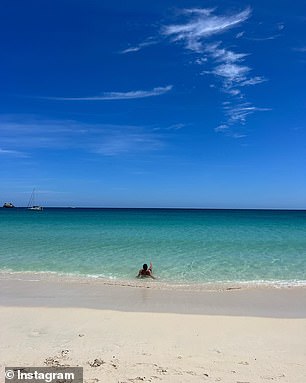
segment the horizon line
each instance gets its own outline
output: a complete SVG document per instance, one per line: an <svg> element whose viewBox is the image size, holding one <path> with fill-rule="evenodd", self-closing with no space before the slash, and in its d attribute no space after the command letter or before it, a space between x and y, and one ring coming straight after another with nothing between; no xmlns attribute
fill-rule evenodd
<svg viewBox="0 0 306 383"><path fill-rule="evenodd" d="M117 207L110 207L78 206L43 206L44 209L97 209L122 210L181 210L238 210L250 210L273 211L306 211L306 208L263 208L265 207L259 208L242 208L236 207L238 208L223 207L225 208L217 207ZM4 208L2 205L2 209L8 210L21 209L27 209L27 206L15 206L12 208Z"/></svg>

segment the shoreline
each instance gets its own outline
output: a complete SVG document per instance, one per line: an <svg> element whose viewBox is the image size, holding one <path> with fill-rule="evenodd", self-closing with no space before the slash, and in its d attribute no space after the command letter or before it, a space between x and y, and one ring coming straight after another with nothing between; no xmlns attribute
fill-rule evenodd
<svg viewBox="0 0 306 383"><path fill-rule="evenodd" d="M220 290L178 288L156 287L156 282L139 280L135 283L117 284L107 283L100 281L85 279L66 278L48 275L26 274L8 274L0 273L0 306L13 307L42 307L65 308L84 308L100 310L108 310L130 312L140 312L189 314L202 315L279 318L306 318L306 306L302 304L306 299L306 287L275 288L271 287L249 287L245 288L229 287Z"/></svg>
<svg viewBox="0 0 306 383"><path fill-rule="evenodd" d="M50 271L24 271L0 270L0 281L7 279L37 281L49 280L58 281L87 283L115 286L123 286L139 288L148 287L161 290L206 291L221 291L241 289L279 289L306 288L306 280L255 280L243 281L239 280L233 281L212 281L200 282L172 280L166 281L157 277L153 280L149 278L148 279L128 278L113 278L96 275L85 275L73 273L62 273Z"/></svg>

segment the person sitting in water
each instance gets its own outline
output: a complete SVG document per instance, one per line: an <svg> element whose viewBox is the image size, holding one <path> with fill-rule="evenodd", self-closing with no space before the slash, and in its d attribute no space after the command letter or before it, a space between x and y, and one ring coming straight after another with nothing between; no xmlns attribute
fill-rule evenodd
<svg viewBox="0 0 306 383"><path fill-rule="evenodd" d="M139 270L137 277L138 278L146 278L150 277L150 278L154 279L156 278L152 275L152 271L153 267L152 262L150 262L150 266L149 269L147 264L143 264L143 268Z"/></svg>

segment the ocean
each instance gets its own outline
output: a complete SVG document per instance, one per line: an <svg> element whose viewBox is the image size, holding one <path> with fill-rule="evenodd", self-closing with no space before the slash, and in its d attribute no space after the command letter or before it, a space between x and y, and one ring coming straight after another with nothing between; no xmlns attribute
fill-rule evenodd
<svg viewBox="0 0 306 383"><path fill-rule="evenodd" d="M158 281L171 284L212 284L216 283L253 284L270 284L278 286L306 285L306 211L246 210L202 210L168 209L112 209L46 208L41 212L29 211L23 208L0 209L0 272L19 272L52 273L102 279L108 281L133 281L143 263L153 262L153 270Z"/></svg>

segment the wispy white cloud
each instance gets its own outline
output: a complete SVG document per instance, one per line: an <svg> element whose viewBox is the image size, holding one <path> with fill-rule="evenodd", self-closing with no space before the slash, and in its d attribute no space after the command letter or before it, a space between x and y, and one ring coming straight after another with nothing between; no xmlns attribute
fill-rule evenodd
<svg viewBox="0 0 306 383"><path fill-rule="evenodd" d="M163 35L170 38L172 42L183 44L185 48L192 51L198 55L194 62L203 67L202 74L211 75L218 80L217 84L211 84L210 87L217 87L223 91L231 101L223 107L225 117L225 121L214 130L217 132L223 132L227 134L236 124L241 125L245 124L247 116L258 111L262 111L271 110L268 108L259 108L254 106L245 100L245 95L242 91L244 87L257 85L263 82L267 81L264 77L256 75L252 75L252 69L246 62L247 58L249 54L234 51L225 47L222 41L211 41L214 36L220 36L231 29L239 26L246 21L251 15L251 9L247 8L240 12L232 14L215 15L216 9L202 9L196 8L183 11L184 21L179 24L172 24L164 27L162 30ZM241 38L246 33L244 31L234 34L235 39ZM282 24L279 24L278 30L283 29Z"/></svg>
<svg viewBox="0 0 306 383"><path fill-rule="evenodd" d="M184 123L177 123L166 127L155 127L154 126L153 131L177 131L182 129L186 127L188 125Z"/></svg>
<svg viewBox="0 0 306 383"><path fill-rule="evenodd" d="M138 44L139 45L131 46L125 49L118 52L120 54L124 54L137 52L143 49L143 48L157 44L158 42L157 40L149 39L145 41Z"/></svg>
<svg viewBox="0 0 306 383"><path fill-rule="evenodd" d="M214 59L218 62L233 63L243 61L243 59L249 54L241 53L236 53L227 49L225 49L220 47L221 43L222 42L214 42L216 43L206 44L205 47L205 52L206 52Z"/></svg>
<svg viewBox="0 0 306 383"><path fill-rule="evenodd" d="M88 132L90 125L79 123L77 121L69 120L53 120L38 118L32 116L22 115L18 116L0 116L0 131L2 144L14 151L24 151L27 153L37 149L66 149L71 147L83 138Z"/></svg>
<svg viewBox="0 0 306 383"><path fill-rule="evenodd" d="M265 41L274 40L280 37L282 35L280 34L274 34L276 35L272 35L264 37L250 37L246 38L247 40L254 41L259 41L257 42Z"/></svg>
<svg viewBox="0 0 306 383"><path fill-rule="evenodd" d="M162 34L170 37L174 41L180 41L184 43L189 50L200 52L203 50L203 39L223 33L229 29L237 26L246 20L247 20L251 13L250 8L247 8L241 12L231 15L213 15L213 9L203 9L196 8L185 10L185 14L192 19L180 24L174 24L166 26L162 29Z"/></svg>
<svg viewBox="0 0 306 383"><path fill-rule="evenodd" d="M240 31L242 32L237 33L235 37L238 39L244 36L245 35L245 31Z"/></svg>
<svg viewBox="0 0 306 383"><path fill-rule="evenodd" d="M251 104L252 103L244 102L246 103L234 104L235 105L228 104L224 106L223 106L225 113L225 114L228 118L227 125L228 127L236 123L245 124L247 116L254 113L254 112L265 111L269 111L272 109L268 108L256 107Z"/></svg>
<svg viewBox="0 0 306 383"><path fill-rule="evenodd" d="M10 156L24 158L28 157L28 154L25 153L20 151L14 150L4 149L0 148L0 156Z"/></svg>
<svg viewBox="0 0 306 383"><path fill-rule="evenodd" d="M239 86L245 86L252 85L256 85L264 82L268 80L267 79L261 76L257 76L247 79L244 80L239 83Z"/></svg>
<svg viewBox="0 0 306 383"><path fill-rule="evenodd" d="M229 125L223 124L221 125L220 125L214 129L215 131L215 132L224 134L233 138L238 139L247 137L247 135L243 133L234 132L231 130Z"/></svg>
<svg viewBox="0 0 306 383"><path fill-rule="evenodd" d="M216 132L224 132L228 130L229 128L229 126L225 124L222 124L217 127L215 129Z"/></svg>
<svg viewBox="0 0 306 383"><path fill-rule="evenodd" d="M116 156L125 154L136 155L140 153L156 151L162 149L165 144L163 136L149 127L126 125L96 124L84 123L79 121L69 120L53 120L24 116L15 116L3 117L0 117L0 128L1 142L4 148L0 150L0 155L13 155L21 157L32 156L34 159L36 150L41 149L56 151L71 149L99 155L110 156Z"/></svg>
<svg viewBox="0 0 306 383"><path fill-rule="evenodd" d="M239 84L241 81L246 79L246 76L250 70L250 68L246 66L235 64L237 63L224 63L217 66L210 72L214 74L214 75L219 76L223 78L232 85L233 84Z"/></svg>
<svg viewBox="0 0 306 383"><path fill-rule="evenodd" d="M186 127L187 125L183 123L178 123L176 124L170 125L170 126L165 129L167 130L180 130Z"/></svg>
<svg viewBox="0 0 306 383"><path fill-rule="evenodd" d="M137 51L141 50L141 49L144 45L142 44L137 45L139 46L130 47L123 50L118 53L124 54L133 52L137 52Z"/></svg>
<svg viewBox="0 0 306 383"><path fill-rule="evenodd" d="M212 74L222 79L223 83L223 90L230 94L235 95L240 94L240 91L234 88L250 85L255 85L267 80L260 76L250 77L248 76L251 68L243 64L248 54L242 53L237 53L227 49L220 48L220 42L205 45L205 51L215 62L213 70L202 72L208 74Z"/></svg>
<svg viewBox="0 0 306 383"><path fill-rule="evenodd" d="M104 140L98 144L93 149L94 152L106 156L115 156L125 154L158 150L163 147L163 143L158 137L151 133L147 133L138 131L131 131L127 134L121 131L116 131L104 138Z"/></svg>
<svg viewBox="0 0 306 383"><path fill-rule="evenodd" d="M243 138L248 136L245 134L238 133L234 133L230 136L236 139L238 139Z"/></svg>
<svg viewBox="0 0 306 383"><path fill-rule="evenodd" d="M162 95L169 92L173 88L172 84L164 87L156 87L150 90L141 90L122 92L105 92L100 95L96 96L74 97L39 97L42 99L54 100L63 101L93 101L116 100L127 100L144 98L158 96Z"/></svg>

